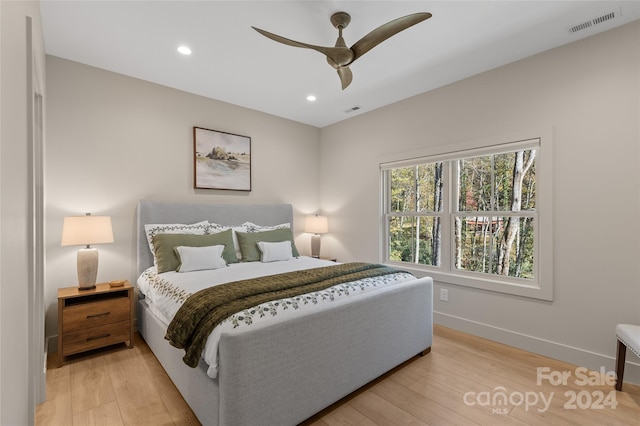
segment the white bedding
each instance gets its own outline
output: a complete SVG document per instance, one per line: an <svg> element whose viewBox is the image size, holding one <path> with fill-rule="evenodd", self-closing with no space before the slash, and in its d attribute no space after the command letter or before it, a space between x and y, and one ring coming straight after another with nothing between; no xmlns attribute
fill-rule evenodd
<svg viewBox="0 0 640 426"><path fill-rule="evenodd" d="M220 269L190 272L186 273L168 272L161 274L156 273L155 267L150 267L142 273L137 282L138 288L146 297L145 301L153 312L167 327L182 304L189 295L208 287L225 283L269 275L324 266L334 265L334 262L307 257L300 257L293 260L267 263L257 262L236 263ZM216 378L218 370L218 343L222 333L231 333L244 327L257 327L286 320L301 312L310 313L324 309L329 304L342 304L355 298L366 297L373 292L382 291L391 285L415 279L411 274L401 272L394 274L360 280L335 286L328 289L296 297L269 302L235 314L225 320L214 329L208 340L202 357L209 366L207 373L209 377Z"/></svg>

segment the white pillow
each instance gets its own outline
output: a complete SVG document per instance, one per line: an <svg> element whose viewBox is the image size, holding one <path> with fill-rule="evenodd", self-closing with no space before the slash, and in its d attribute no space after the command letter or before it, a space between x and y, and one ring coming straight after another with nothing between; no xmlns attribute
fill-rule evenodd
<svg viewBox="0 0 640 426"><path fill-rule="evenodd" d="M215 246L195 247L181 246L175 247L175 250L181 263L176 271L179 272L188 272L200 270L206 270L223 268L227 266L222 254L225 247L224 245L213 245Z"/></svg>
<svg viewBox="0 0 640 426"><path fill-rule="evenodd" d="M261 252L261 262L285 261L293 259L291 241L287 241L277 242L257 242L257 245Z"/></svg>
<svg viewBox="0 0 640 426"><path fill-rule="evenodd" d="M153 241L153 237L157 234L167 233L170 234L190 234L203 235L207 232L208 226L208 220L203 221L192 224L145 224L144 227L150 250L153 256L154 264L155 266L157 263Z"/></svg>

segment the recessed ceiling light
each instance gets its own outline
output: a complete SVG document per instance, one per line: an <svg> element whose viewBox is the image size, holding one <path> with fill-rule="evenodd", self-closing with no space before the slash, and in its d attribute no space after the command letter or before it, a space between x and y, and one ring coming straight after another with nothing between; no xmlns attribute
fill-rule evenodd
<svg viewBox="0 0 640 426"><path fill-rule="evenodd" d="M183 46L178 47L177 51L184 55L190 55L192 52L190 48L186 46L183 45Z"/></svg>
<svg viewBox="0 0 640 426"><path fill-rule="evenodd" d="M317 99L315 95L308 95L306 99L311 102L316 101L316 99Z"/></svg>

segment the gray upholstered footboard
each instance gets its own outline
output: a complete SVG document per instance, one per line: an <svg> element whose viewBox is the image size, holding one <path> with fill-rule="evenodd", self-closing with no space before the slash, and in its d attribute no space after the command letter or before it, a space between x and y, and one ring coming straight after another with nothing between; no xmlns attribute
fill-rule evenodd
<svg viewBox="0 0 640 426"><path fill-rule="evenodd" d="M295 425L335 402L403 362L422 352L432 344L432 279L424 278L409 284L405 284L374 298L350 304L341 304L328 311L309 316L296 321L281 323L261 330L256 329L237 335L223 335L220 344L219 384L220 388L220 422L226 426L243 425Z"/></svg>

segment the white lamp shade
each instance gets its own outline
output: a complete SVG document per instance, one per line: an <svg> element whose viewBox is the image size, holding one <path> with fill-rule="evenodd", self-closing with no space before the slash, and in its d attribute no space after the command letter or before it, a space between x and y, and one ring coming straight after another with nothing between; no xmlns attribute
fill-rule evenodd
<svg viewBox="0 0 640 426"><path fill-rule="evenodd" d="M320 234L328 232L328 225L327 216L322 216L317 215L313 216L307 216L305 226L305 232L309 233Z"/></svg>
<svg viewBox="0 0 640 426"><path fill-rule="evenodd" d="M105 243L110 243L114 242L111 220L110 216L95 216L88 215L84 216L64 217L61 246L78 245L87 245Z"/></svg>

